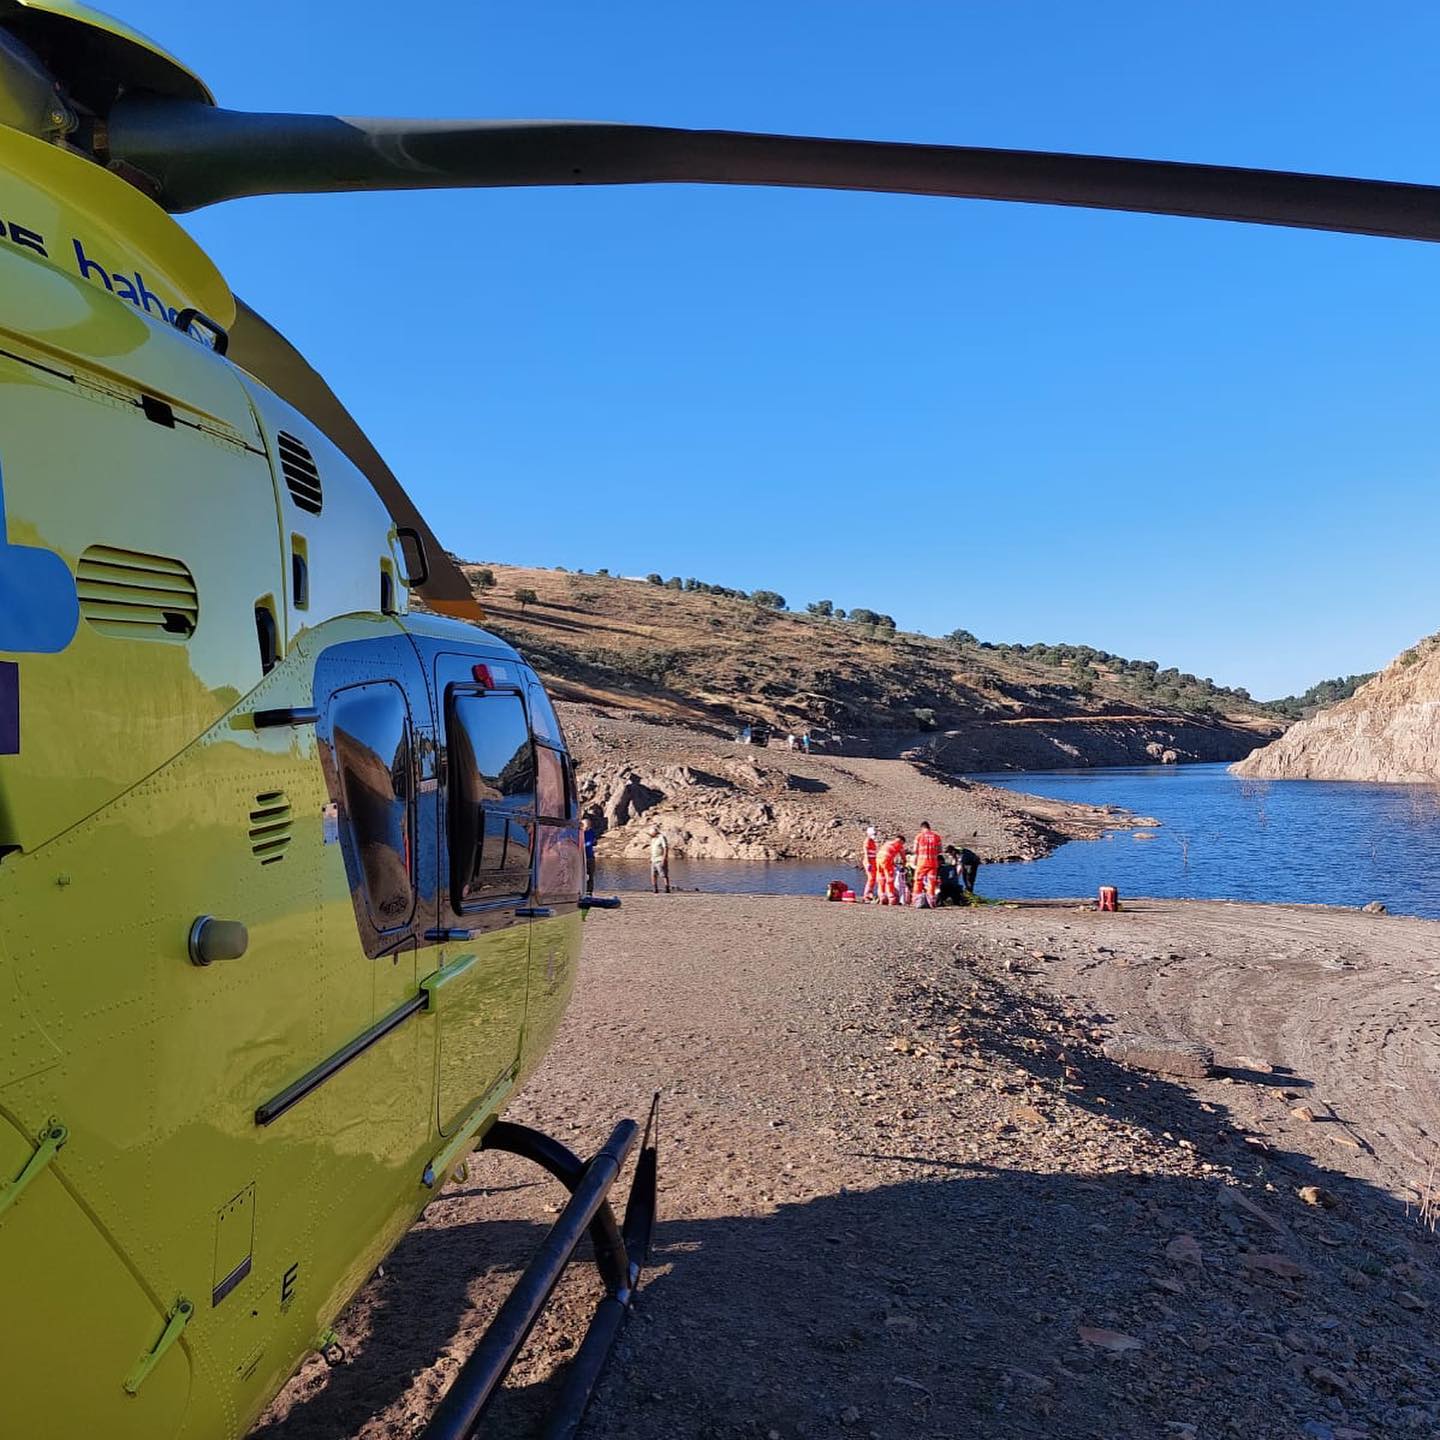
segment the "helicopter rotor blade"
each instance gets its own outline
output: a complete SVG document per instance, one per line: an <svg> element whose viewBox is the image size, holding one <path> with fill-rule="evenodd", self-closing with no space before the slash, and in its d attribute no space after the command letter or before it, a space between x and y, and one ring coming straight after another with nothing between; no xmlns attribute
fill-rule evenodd
<svg viewBox="0 0 1440 1440"><path fill-rule="evenodd" d="M485 618L462 572L446 552L401 484L367 436L320 375L278 330L237 297L235 321L229 332L228 356L306 416L365 474L397 525L413 527L422 537L427 553L429 576L416 590L431 608L445 614L478 621Z"/></svg>
<svg viewBox="0 0 1440 1440"><path fill-rule="evenodd" d="M1440 187L1394 182L1128 158L571 121L386 120L227 111L194 102L151 97L120 100L110 113L108 135L111 154L153 178L161 204L179 213L229 199L263 194L476 187L668 183L700 183L835 189L1000 200L1177 215L1422 240L1440 240Z"/></svg>

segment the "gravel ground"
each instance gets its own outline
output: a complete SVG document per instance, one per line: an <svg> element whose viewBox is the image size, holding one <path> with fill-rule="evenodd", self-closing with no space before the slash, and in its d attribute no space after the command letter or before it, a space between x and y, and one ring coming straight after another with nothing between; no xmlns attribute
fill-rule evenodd
<svg viewBox="0 0 1440 1440"><path fill-rule="evenodd" d="M1440 925L1335 911L1143 901L1114 917L1063 905L904 913L777 897L640 896L589 921L582 980L559 1044L511 1113L588 1150L660 1088L662 1217L651 1271L583 1431L588 1440L660 1440L664 1437L1044 1437L1048 1440L1371 1440L1440 1434L1440 1341L1430 1314L1440 1295L1426 1201L1436 1154L1435 1048ZM333 1371L309 1362L254 1433L269 1440L373 1440L415 1435L558 1205L557 1191L516 1163L486 1156L429 1210L339 1325L353 1360ZM515 1370L487 1436L527 1435L582 1327L595 1282L576 1266ZM1131 1029L1213 1046L1218 1070L1187 1082L1139 1071L1108 1057L1105 1044Z"/></svg>

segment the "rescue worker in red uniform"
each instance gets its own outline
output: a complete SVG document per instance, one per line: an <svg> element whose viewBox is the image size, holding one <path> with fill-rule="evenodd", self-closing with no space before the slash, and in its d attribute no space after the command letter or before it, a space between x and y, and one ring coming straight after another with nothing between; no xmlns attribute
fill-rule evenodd
<svg viewBox="0 0 1440 1440"><path fill-rule="evenodd" d="M915 842L914 904L918 909L924 905L934 909L938 896L939 862L943 839L926 821L922 821Z"/></svg>
<svg viewBox="0 0 1440 1440"><path fill-rule="evenodd" d="M865 876L865 884L861 899L863 904L879 899L878 886L878 859L879 845L876 827L872 825L867 828L862 854L862 866Z"/></svg>
<svg viewBox="0 0 1440 1440"><path fill-rule="evenodd" d="M903 871L905 852L905 837L898 834L880 849L878 857L878 873L882 905L896 905L897 901L896 868L900 867L900 888L903 893Z"/></svg>

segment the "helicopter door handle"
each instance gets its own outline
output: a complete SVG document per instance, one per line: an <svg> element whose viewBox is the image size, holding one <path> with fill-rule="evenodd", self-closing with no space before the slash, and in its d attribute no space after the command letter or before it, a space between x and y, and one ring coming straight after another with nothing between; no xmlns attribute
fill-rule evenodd
<svg viewBox="0 0 1440 1440"><path fill-rule="evenodd" d="M522 907L516 909L515 914L518 918L535 919L551 918L554 914L553 908L542 906Z"/></svg>

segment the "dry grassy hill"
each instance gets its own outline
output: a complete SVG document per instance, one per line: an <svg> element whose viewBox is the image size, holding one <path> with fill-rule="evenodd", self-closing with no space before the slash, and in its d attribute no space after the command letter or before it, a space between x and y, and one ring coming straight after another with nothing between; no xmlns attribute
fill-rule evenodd
<svg viewBox="0 0 1440 1440"><path fill-rule="evenodd" d="M945 768L962 769L1132 763L1149 759L1231 760L1279 734L1285 723L1259 706L1172 671L1135 670L1117 657L1054 651L1041 658L968 640L946 640L765 607L748 599L673 589L636 579L488 564L497 584L477 591L490 627L523 650L561 697L730 733L744 720L765 719L785 731L810 731L848 753L893 755L922 742ZM473 582L482 567L465 566Z"/></svg>

